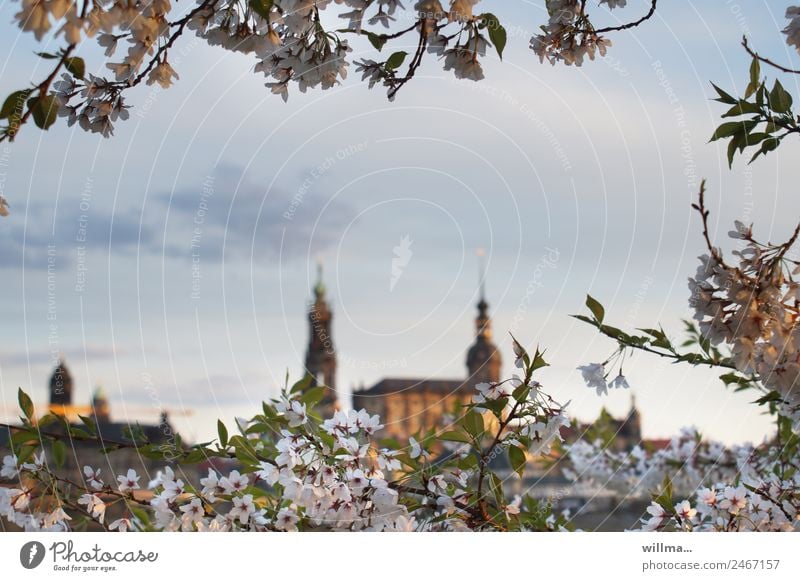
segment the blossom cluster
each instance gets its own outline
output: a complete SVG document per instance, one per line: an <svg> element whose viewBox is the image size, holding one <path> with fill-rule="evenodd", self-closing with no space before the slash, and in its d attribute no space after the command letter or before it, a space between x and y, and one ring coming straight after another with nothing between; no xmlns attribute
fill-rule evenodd
<svg viewBox="0 0 800 581"><path fill-rule="evenodd" d="M569 65L582 66L585 57L594 60L597 54L605 56L607 49L611 45L611 41L595 31L585 12L585 0L547 0L546 5L549 16L548 24L541 26L542 33L533 36L530 41L530 48L539 56L540 62L548 61L554 65L559 62ZM626 0L603 0L601 4L606 4L609 9L625 6Z"/></svg>
<svg viewBox="0 0 800 581"><path fill-rule="evenodd" d="M800 270L798 263L789 259L787 255L797 236L797 231L787 243L779 245L763 244L753 238L752 227L737 221L735 229L728 234L740 242L741 248L733 252L738 262L732 265L726 263L719 249L710 246L709 253L700 257L701 263L694 277L689 278L690 304L703 336L712 345L724 344L731 349L733 363L738 371L759 381L769 393L780 414L790 419L795 431L800 431L800 392L797 388L800 377L800 328L797 323L800 301L800 283L793 278Z"/></svg>
<svg viewBox="0 0 800 581"><path fill-rule="evenodd" d="M568 447L568 456L571 467L568 472L573 478L593 481L606 487L618 490L632 497L646 497L668 477L676 491L688 494L703 486L719 481L733 481L739 473L747 467L755 459L752 446L741 446L729 448L718 442L703 440L695 428L684 428L679 434L673 437L665 448L657 450L647 450L641 445L636 445L629 451L617 451L610 449L601 442L591 442L581 439Z"/></svg>
<svg viewBox="0 0 800 581"><path fill-rule="evenodd" d="M787 36L786 41L788 45L793 46L800 52L800 6L791 6L786 9L785 17L789 20L789 24L783 29L783 33Z"/></svg>
<svg viewBox="0 0 800 581"><path fill-rule="evenodd" d="M596 390L597 395L602 395L607 394L609 388L615 389L622 388L629 389L630 387L626 377L620 371L616 377L608 382L608 373L605 368L605 363L591 363L586 365L580 366L577 369L581 371L583 379L587 386Z"/></svg>
<svg viewBox="0 0 800 581"><path fill-rule="evenodd" d="M642 530L672 529L702 531L788 531L800 526L800 473L786 470L785 459L781 458L780 450L769 442L758 448L747 445L727 447L718 442L702 440L696 429L687 428L671 440L666 448L650 452L636 445L630 452L614 452L600 442L590 443L580 440L568 447L569 475L576 480L592 481L604 487L618 490L632 498L654 495L655 499L647 509L648 516L642 521ZM654 493L667 482L670 492L665 498ZM683 499L676 503L673 496ZM695 499L694 505L687 497Z"/></svg>
<svg viewBox="0 0 800 581"><path fill-rule="evenodd" d="M647 508L648 518L642 520L642 530L648 531L668 529L694 531L739 532L792 532L798 529L798 519L800 479L783 480L773 475L770 480L755 487L743 485L734 486L718 483L709 488L702 488L696 492L694 506L688 498L678 502L671 509L655 501Z"/></svg>
<svg viewBox="0 0 800 581"><path fill-rule="evenodd" d="M202 489L193 495L186 495L185 484L168 469L158 478L154 488L155 498L149 503L155 510L155 528L162 530L273 530L296 531L301 520L315 528L357 530L413 530L416 521L399 501L398 492L388 487L382 468L400 467L388 450L378 450L375 455L376 463L369 462L370 446L360 438L381 427L378 418L362 412L346 414L339 413L325 424L326 433L336 442L331 446L321 441L314 442L303 430L293 431L283 430L275 445L276 456L273 461L262 460L253 472L246 474L234 469L223 477L212 468L200 482ZM303 426L305 412L296 400L286 405L286 412L298 429ZM260 483L281 491L268 502L264 501L263 493L253 487ZM204 507L226 505L228 510L216 510L213 518Z"/></svg>

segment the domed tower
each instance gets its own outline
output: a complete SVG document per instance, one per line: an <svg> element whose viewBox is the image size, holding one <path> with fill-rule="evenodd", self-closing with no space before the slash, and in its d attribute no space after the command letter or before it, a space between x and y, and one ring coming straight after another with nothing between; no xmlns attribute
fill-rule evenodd
<svg viewBox="0 0 800 581"><path fill-rule="evenodd" d="M72 403L73 381L72 377L63 360L64 359L60 359L57 366L54 370L49 383L49 400L51 406L70 406Z"/></svg>
<svg viewBox="0 0 800 581"><path fill-rule="evenodd" d="M98 424L110 422L110 405L106 394L104 390L101 386L97 386L93 395L91 404L95 420Z"/></svg>
<svg viewBox="0 0 800 581"><path fill-rule="evenodd" d="M476 329L476 341L468 351L466 363L468 371L468 382L471 386L477 383L488 382L499 382L500 378L502 363L501 355L492 340L491 320L488 314L489 306L485 299L485 290L482 280L479 303L477 303L478 315L475 321Z"/></svg>
<svg viewBox="0 0 800 581"><path fill-rule="evenodd" d="M332 337L332 313L326 299L326 289L322 279L322 264L318 263L318 278L314 290L314 300L308 311L308 317L310 332L305 364L307 373L312 376L312 386L324 385L328 388L320 404L320 410L325 416L337 408L336 385L336 354Z"/></svg>

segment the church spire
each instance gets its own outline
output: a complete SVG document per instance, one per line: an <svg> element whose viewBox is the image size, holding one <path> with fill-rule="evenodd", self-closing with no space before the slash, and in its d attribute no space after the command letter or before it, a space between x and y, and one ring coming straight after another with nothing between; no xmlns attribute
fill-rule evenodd
<svg viewBox="0 0 800 581"><path fill-rule="evenodd" d="M479 262L479 300L477 304L478 314L475 321L476 327L476 337L491 341L492 332L491 329L491 320L488 314L489 305L486 299L486 280L485 263L484 259L485 253L483 249L479 249L477 253Z"/></svg>
<svg viewBox="0 0 800 581"><path fill-rule="evenodd" d="M501 355L492 341L491 320L489 314L489 306L485 294L485 281L486 277L483 250L479 249L478 253L479 261L479 300L477 306L478 313L475 321L476 337L475 342L468 352L467 359L468 381L475 383L486 382L499 382L501 366Z"/></svg>
<svg viewBox="0 0 800 581"><path fill-rule="evenodd" d="M315 285L314 290L315 297L317 301L324 300L326 289L323 280L323 264L321 258L317 262L317 281Z"/></svg>
<svg viewBox="0 0 800 581"><path fill-rule="evenodd" d="M314 299L308 310L309 332L309 341L305 360L306 371L312 378L312 386L325 385L328 389L320 405L323 416L333 412L336 406L336 353L332 336L332 313L326 298L326 290L323 280L323 272L322 261L317 262L317 280L313 289Z"/></svg>

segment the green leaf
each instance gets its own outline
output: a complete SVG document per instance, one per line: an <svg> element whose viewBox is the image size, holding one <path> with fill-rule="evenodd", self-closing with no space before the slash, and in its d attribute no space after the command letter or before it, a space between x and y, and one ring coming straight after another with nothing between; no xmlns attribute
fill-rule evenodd
<svg viewBox="0 0 800 581"><path fill-rule="evenodd" d="M669 476L665 476L659 492L653 495L653 501L660 505L670 514L673 510L673 485Z"/></svg>
<svg viewBox="0 0 800 581"><path fill-rule="evenodd" d="M390 70L394 70L400 67L403 63L408 53L404 51L399 51L392 54L387 60L385 64L385 67Z"/></svg>
<svg viewBox="0 0 800 581"><path fill-rule="evenodd" d="M768 133L758 132L759 133L755 133L746 134L744 138L745 142L746 142L747 146L753 146L770 137Z"/></svg>
<svg viewBox="0 0 800 581"><path fill-rule="evenodd" d="M769 94L769 105L772 110L778 113L786 113L791 109L792 103L792 97L782 86L779 80L776 79L772 89Z"/></svg>
<svg viewBox="0 0 800 581"><path fill-rule="evenodd" d="M278 432L277 428L267 423L263 422L256 422L249 425L245 431L245 435L258 434L262 434L270 432Z"/></svg>
<svg viewBox="0 0 800 581"><path fill-rule="evenodd" d="M594 317L597 322L602 324L604 317L604 309L602 305L590 295L587 294L586 305L594 316Z"/></svg>
<svg viewBox="0 0 800 581"><path fill-rule="evenodd" d="M508 397L501 397L494 400L489 400L481 403L480 406L492 412L498 419L502 416L502 412L504 411L508 404Z"/></svg>
<svg viewBox="0 0 800 581"><path fill-rule="evenodd" d="M326 392L329 388L325 386L316 386L305 391L300 399L302 403L304 403L310 408L312 408L324 398Z"/></svg>
<svg viewBox="0 0 800 581"><path fill-rule="evenodd" d="M719 376L720 380L722 380L726 386L733 384L740 385L749 385L752 383L751 380L741 376L734 372L730 372Z"/></svg>
<svg viewBox="0 0 800 581"><path fill-rule="evenodd" d="M11 118L13 116L17 118L21 117L25 102L32 90L26 89L11 93L5 100L0 110L0 119Z"/></svg>
<svg viewBox="0 0 800 581"><path fill-rule="evenodd" d="M489 38L496 50L500 59L502 60L503 52L507 42L507 33L505 29L500 23L499 19L491 13L486 13L482 15L482 22L488 30Z"/></svg>
<svg viewBox="0 0 800 581"><path fill-rule="evenodd" d="M775 150L778 146L780 142L780 138L773 138L765 139L765 140L761 142L761 146L759 150L752 156L749 163L751 163L760 155L765 155L770 151Z"/></svg>
<svg viewBox="0 0 800 581"><path fill-rule="evenodd" d="M249 0L249 5L253 11L266 20L271 19L269 14L273 4L273 0Z"/></svg>
<svg viewBox="0 0 800 581"><path fill-rule="evenodd" d="M31 398L20 387L18 390L18 399L19 405L25 417L29 420L33 420L34 411L34 407Z"/></svg>
<svg viewBox="0 0 800 581"><path fill-rule="evenodd" d="M758 59L754 57L751 63L749 71L750 73L750 83L753 85L758 85L760 78L760 63Z"/></svg>
<svg viewBox="0 0 800 581"><path fill-rule="evenodd" d="M744 122L738 121L724 123L717 128L709 141L712 142L722 138L733 136L746 130L746 126Z"/></svg>
<svg viewBox="0 0 800 581"><path fill-rule="evenodd" d="M73 74L73 76L79 79L83 79L85 75L85 64L84 60L80 57L72 57L65 60L64 64L68 71Z"/></svg>
<svg viewBox="0 0 800 581"><path fill-rule="evenodd" d="M483 434L484 430L484 422L482 414L471 408L466 414L462 420L462 423L467 432L471 435L476 438Z"/></svg>
<svg viewBox="0 0 800 581"><path fill-rule="evenodd" d="M228 431L224 423L220 420L218 420L217 425L219 441L220 441L220 446L224 448L227 447L228 441Z"/></svg>
<svg viewBox="0 0 800 581"><path fill-rule="evenodd" d="M456 430L448 431L438 435L439 440L451 441L465 443L471 443L471 439L466 433Z"/></svg>
<svg viewBox="0 0 800 581"><path fill-rule="evenodd" d="M36 97L28 100L28 106L31 111L35 124L41 129L46 130L55 123L59 107L59 103L54 95L44 95L46 96Z"/></svg>
<svg viewBox="0 0 800 581"><path fill-rule="evenodd" d="M516 446L510 446L508 449L508 454L510 463L513 470L522 478L525 468L527 460L526 457L525 452Z"/></svg>
<svg viewBox="0 0 800 581"><path fill-rule="evenodd" d="M381 35L370 32L367 32L367 37L370 43L379 51L381 51L387 41L386 35L380 34Z"/></svg>
<svg viewBox="0 0 800 581"><path fill-rule="evenodd" d="M38 419L37 424L38 428L42 428L59 421L60 418L54 414L48 413Z"/></svg>
<svg viewBox="0 0 800 581"><path fill-rule="evenodd" d="M490 471L489 474L491 487L495 497L495 500L499 506L504 505L504 498L502 482L498 476L494 472Z"/></svg>
<svg viewBox="0 0 800 581"><path fill-rule="evenodd" d="M235 455L238 460L244 464L253 465L257 465L258 461L256 457L253 453L246 449L237 447L235 450Z"/></svg>
<svg viewBox="0 0 800 581"><path fill-rule="evenodd" d="M598 326L594 320L587 316L583 315L570 315L570 317L574 318L588 324L590 324L594 326Z"/></svg>
<svg viewBox="0 0 800 581"><path fill-rule="evenodd" d="M727 148L727 158L729 163L729 167L732 167L733 158L734 158L736 150L741 140L741 134L732 136Z"/></svg>
<svg viewBox="0 0 800 581"><path fill-rule="evenodd" d="M290 392L292 394L300 393L304 393L311 385L313 379L311 375L307 373L302 379L298 381L291 387Z"/></svg>
<svg viewBox="0 0 800 581"><path fill-rule="evenodd" d="M66 447L61 440L54 440L52 443L52 450L53 458L58 468L63 467L65 461L66 455Z"/></svg>
<svg viewBox="0 0 800 581"><path fill-rule="evenodd" d="M544 352L540 352L537 347L534 357L532 368L533 371L537 370L541 368L551 365L545 361L543 357ZM602 309L602 305L600 308Z"/></svg>
<svg viewBox="0 0 800 581"><path fill-rule="evenodd" d="M671 349L672 347L671 343L662 329L646 328L641 328L637 329L644 332L651 336L650 343L652 346L659 347L666 349Z"/></svg>
<svg viewBox="0 0 800 581"><path fill-rule="evenodd" d="M150 518L146 510L142 509L131 504L127 506L131 511L136 519L140 522L142 526L146 528L150 525Z"/></svg>
<svg viewBox="0 0 800 581"><path fill-rule="evenodd" d="M71 427L69 430L70 435L74 438L84 440L89 440L93 439L93 435L82 429L77 427Z"/></svg>
<svg viewBox="0 0 800 581"><path fill-rule="evenodd" d="M524 402L527 398L531 390L531 386L522 383L513 391L512 396L514 400L520 403Z"/></svg>
<svg viewBox="0 0 800 581"><path fill-rule="evenodd" d="M97 429L96 422L90 417L79 415L79 417L83 423L87 428L88 432L94 435L97 433Z"/></svg>
<svg viewBox="0 0 800 581"><path fill-rule="evenodd" d="M748 114L752 114L761 115L761 109L757 104L742 100L731 107L727 112L722 115L723 118L732 117Z"/></svg>
<svg viewBox="0 0 800 581"><path fill-rule="evenodd" d="M713 83L711 83L713 88L715 89L719 96L715 101L721 102L727 104L736 104L736 99L732 96L724 91Z"/></svg>
<svg viewBox="0 0 800 581"><path fill-rule="evenodd" d="M37 433L31 431L25 430L20 430L14 432L11 437L11 443L14 448L18 448L22 445L36 440L38 436Z"/></svg>

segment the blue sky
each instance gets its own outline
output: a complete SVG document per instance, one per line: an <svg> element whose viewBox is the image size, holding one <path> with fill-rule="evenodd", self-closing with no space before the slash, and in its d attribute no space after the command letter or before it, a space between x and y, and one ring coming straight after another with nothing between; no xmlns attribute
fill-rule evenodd
<svg viewBox="0 0 800 581"><path fill-rule="evenodd" d="M739 161L728 171L723 144L707 143L723 109L711 100L710 80L733 92L743 92L749 61L739 43L744 32L757 49L786 63L799 60L782 41L783 2L666 2L649 24L615 37L607 59L576 68L543 66L526 46L532 30L546 18L540 2L483 2L510 30L503 63L487 57L484 82L456 81L432 57L392 104L379 88L370 91L354 75L335 91L292 93L288 105L269 93L251 58L216 51L190 36L173 56L181 80L168 92L142 86L130 92L131 116L109 141L57 124L47 135L28 127L7 151L2 186L14 214L1 222L0 392L6 416L13 414L17 385L44 403L52 349L64 351L77 383L76 400L87 401L95 384L106 387L115 417L157 418L156 404L194 413L174 419L188 439L211 436L216 417L245 416L282 384L285 373L300 376L308 331L304 315L318 259L322 259L335 318L334 337L340 355L339 384L343 390L388 376L463 377L477 299L477 248L486 248L487 289L496 337L505 347L505 373L514 372L506 330L528 344L542 344L552 365L541 373L547 389L584 420L595 416L603 404L619 415L628 409L630 392L599 398L582 383L577 365L605 359L614 346L568 316L582 311L586 291L605 303L609 320L630 328L661 324L676 339L688 312L686 281L703 249L697 219L690 209L702 178L707 178L713 225L721 242L734 219L754 221L760 238L778 240L794 226L793 191L798 175L794 142L750 167ZM744 395L727 392L714 374L636 355L624 368L642 411L646 436L667 436L690 424L728 442L762 438L769 425ZM0 91L5 95L44 73L32 50L48 50L7 23L0 38ZM405 235L412 239L412 257L393 289L390 285L393 249ZM18 4L0 3L0 19L9 23ZM48 288L48 244L55 247L55 268ZM630 16L645 5L631 1Z"/></svg>

